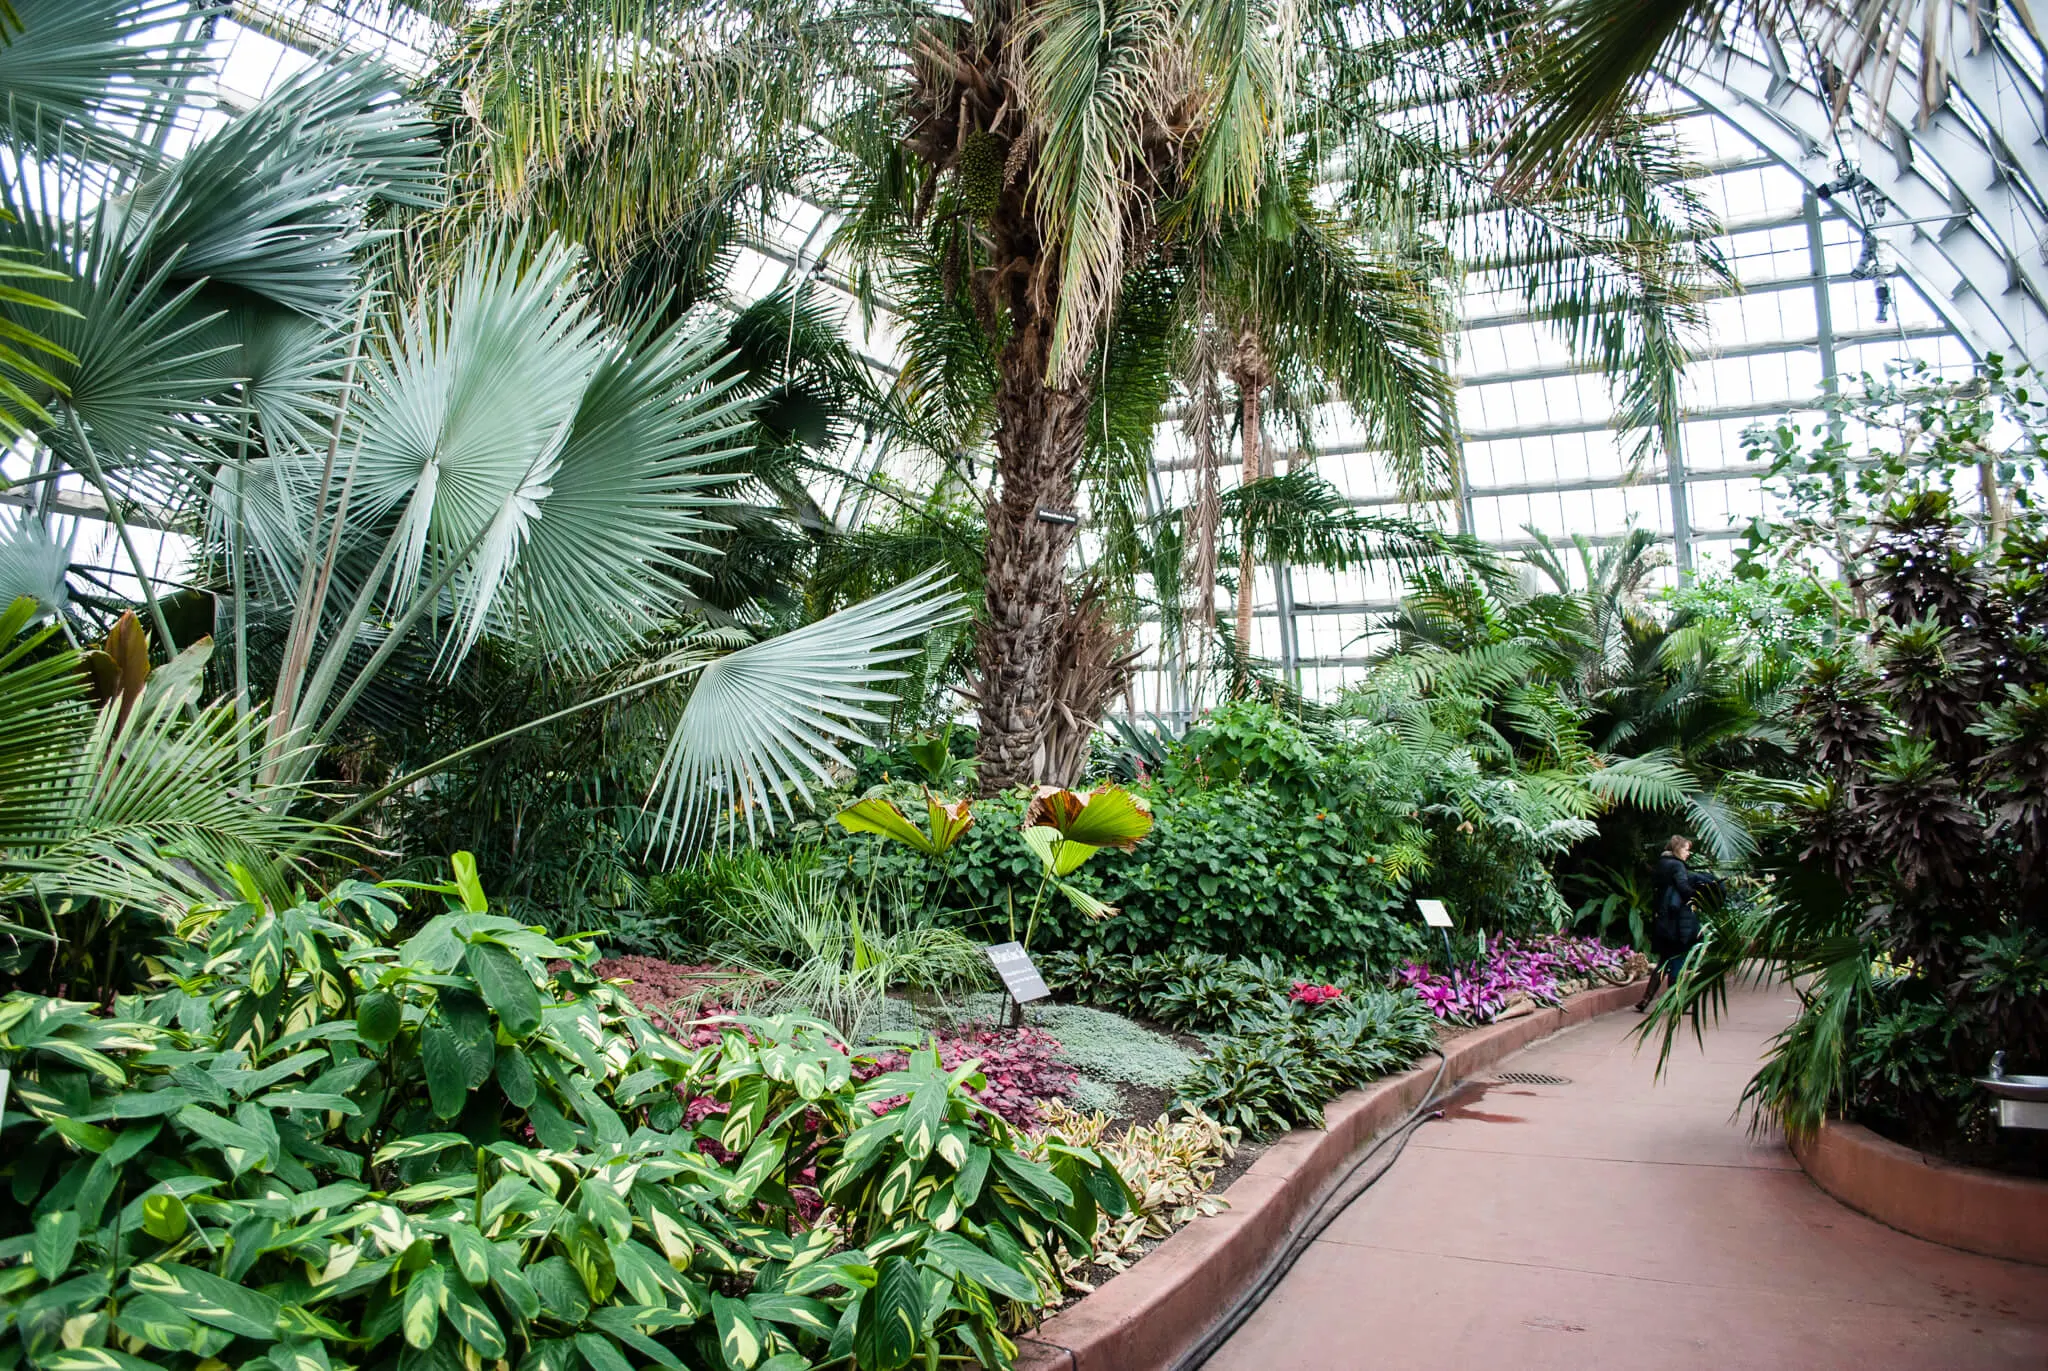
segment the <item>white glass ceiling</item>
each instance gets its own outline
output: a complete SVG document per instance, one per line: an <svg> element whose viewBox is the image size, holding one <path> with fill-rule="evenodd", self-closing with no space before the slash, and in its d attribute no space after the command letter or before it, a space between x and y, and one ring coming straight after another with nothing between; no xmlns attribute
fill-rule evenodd
<svg viewBox="0 0 2048 1371"><path fill-rule="evenodd" d="M1806 145L1795 164L1775 128L1746 118L1742 128L1677 88L1667 98L1683 148L1700 170L1690 183L1722 225L1716 244L1740 286L1706 301L1706 326L1683 384L1685 416L1675 459L1631 467L1635 436L1616 431L1614 388L1577 365L1516 292L1477 272L1467 282L1458 357L1465 482L1461 496L1421 509L1407 507L1341 411L1333 406L1312 453L1281 452L1280 470L1306 462L1361 506L1424 517L1511 550L1531 545L1532 533L1612 539L1633 525L1656 529L1679 564L1705 569L1727 564L1732 543L1764 508L1757 470L1744 460L1740 435L1756 421L1811 408L1823 391L1904 358L1922 358L1946 374L1963 375L1986 344L1957 330L1982 315L1983 291L1966 297L1952 279L1916 280L1914 246L1952 233L1955 224L1910 224L1894 212L1881 237L1902 260L1883 280L1859 279L1868 209L1849 194L1822 200L1810 187L1828 176L1835 149ZM423 71L434 34L425 19L399 5L345 6L296 0L242 0L225 13L203 4L214 67L167 141L174 150L334 49L375 52L407 72ZM1370 631L1399 591L1386 575L1261 569L1253 649L1294 675L1306 695L1323 695L1359 673L1371 648ZM819 261L834 224L814 206L790 201L761 241L739 252L727 286L731 303L744 306L800 275L841 308L850 339L878 371L892 373L896 342L886 313L864 329L833 261ZM2013 223L1972 226L2033 253L2030 271L2048 260L2021 218L2040 207L2040 187L2009 148L2042 149L2041 47L2011 24L1994 38L2004 86L2019 85L2034 128L1991 128L1978 102L1955 101L2023 195ZM1169 506L1191 503L1196 478L1176 424L1161 425L1154 498ZM1135 692L1138 709L1169 712L1183 705L1168 674L1149 661ZM2033 356L2048 355L2029 312L1988 304ZM865 517L856 489L818 490L821 504L846 524ZM849 471L903 461L864 444L844 455ZM104 530L88 519L80 535L91 544ZM1219 474L1226 488L1237 479L1232 459ZM118 556L84 552L111 569Z"/></svg>

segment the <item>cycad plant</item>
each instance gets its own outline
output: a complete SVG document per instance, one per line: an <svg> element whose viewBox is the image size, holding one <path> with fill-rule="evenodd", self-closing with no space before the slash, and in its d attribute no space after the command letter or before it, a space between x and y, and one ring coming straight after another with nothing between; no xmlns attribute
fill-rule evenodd
<svg viewBox="0 0 2048 1371"><path fill-rule="evenodd" d="M257 896L283 897L289 877L273 868L276 852L315 852L340 836L287 812L292 793L249 787L244 764L263 723L226 705L201 706L202 670L210 644L195 645L161 668L151 669L147 637L133 616L123 616L101 649L85 654L63 645L53 625L35 626L41 607L25 596L0 609L0 932L6 936L5 972L18 983L80 997L103 998L134 983L139 959L152 954L163 923L192 903L221 900L239 887Z"/></svg>

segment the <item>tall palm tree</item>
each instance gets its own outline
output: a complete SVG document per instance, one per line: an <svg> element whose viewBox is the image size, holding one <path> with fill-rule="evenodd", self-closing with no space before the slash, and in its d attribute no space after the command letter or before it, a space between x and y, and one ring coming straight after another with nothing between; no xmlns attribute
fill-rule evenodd
<svg viewBox="0 0 2048 1371"><path fill-rule="evenodd" d="M450 3L461 35L436 81L461 156L485 174L472 208L516 219L531 215L624 260L718 207L788 186L844 213L849 285L869 304L894 309L908 356L901 389L942 450L994 448L979 656L983 785L1031 781L1046 729L1050 662L1085 483L1093 522L1112 541L1132 524L1128 454L1146 453L1194 320L1174 308L1189 256L1225 238L1294 233L1299 199L1333 189L1355 252L1369 265L1409 268L1399 234L1357 234L1390 199L1408 198L1403 223L1496 214L1491 103L1525 83L1539 14L1525 3L1277 6L1263 1L986 0L966 8L910 0L860 7L750 0L708 11L663 0L541 0L518 6ZM1640 132L1566 177L1567 190L1507 219L1515 264L1574 343L1618 372L1670 370L1683 291L1655 237L1656 139ZM1441 370L1425 385L1399 331L1357 328L1352 375L1377 373L1371 391L1349 394L1389 436L1397 467L1420 469L1426 434L1443 432ZM1265 330L1292 328L1289 318L1261 317Z"/></svg>

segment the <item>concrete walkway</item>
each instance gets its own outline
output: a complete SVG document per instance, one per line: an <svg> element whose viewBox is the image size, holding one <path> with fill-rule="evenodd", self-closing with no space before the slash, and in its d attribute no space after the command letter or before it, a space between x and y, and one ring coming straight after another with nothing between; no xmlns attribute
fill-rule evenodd
<svg viewBox="0 0 2048 1371"><path fill-rule="evenodd" d="M1960 1253L1898 1233L1841 1206L1809 1183L1778 1139L1752 1139L1731 1113L1767 1039L1792 1016L1790 999L1777 989L1739 996L1703 1048L1685 1038L1664 1081L1653 1082L1653 1053L1635 1054L1633 1013L1615 1014L1563 1033L1503 1062L1497 1070L1564 1076L1566 1085L1498 1084L1460 1094L1445 1120L1423 1125L1396 1164L1304 1254L1277 1292L1209 1363L1209 1371L1483 1371L1601 1371L1665 1371L1678 1368L1899 1371L2048 1367L2048 1270Z"/></svg>

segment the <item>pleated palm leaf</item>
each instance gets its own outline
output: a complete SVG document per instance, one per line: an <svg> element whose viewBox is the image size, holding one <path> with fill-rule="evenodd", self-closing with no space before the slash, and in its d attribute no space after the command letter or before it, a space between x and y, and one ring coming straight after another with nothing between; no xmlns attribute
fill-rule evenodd
<svg viewBox="0 0 2048 1371"><path fill-rule="evenodd" d="M79 471L103 492L161 641L170 630L122 513L138 498L203 535L229 571L236 698L258 697L250 622L281 621L286 630L262 738L234 733L268 796L287 797L391 662L423 653L441 673L455 671L485 633L515 639L586 678L622 658L689 604L686 585L748 436L749 407L723 366L724 331L674 322L612 327L594 309L570 249L554 238L483 241L415 297L394 297L372 276L380 205L431 205L440 167L427 127L374 65L352 61L295 79L121 198L94 197L82 171L15 188L14 243L53 249L75 274L55 292L77 308L53 330L70 355L39 394L56 421L39 427L41 475ZM781 792L867 714L872 669L888 662L894 642L872 645L877 631L908 638L948 613L949 596L929 581L875 609L855 605L824 630L843 651L803 687L743 696L698 689L681 715L703 777L724 766L751 800ZM768 671L789 649L769 640L737 653L723 672ZM703 720L713 701L758 715L758 731L723 731ZM712 666L701 655L656 676L665 683Z"/></svg>
<svg viewBox="0 0 2048 1371"><path fill-rule="evenodd" d="M187 0L8 0L14 20L0 46L0 139L15 151L37 159L89 158L116 173L156 164L162 160L151 139L165 113L161 93L191 76L205 59L204 44L177 29L192 13Z"/></svg>

